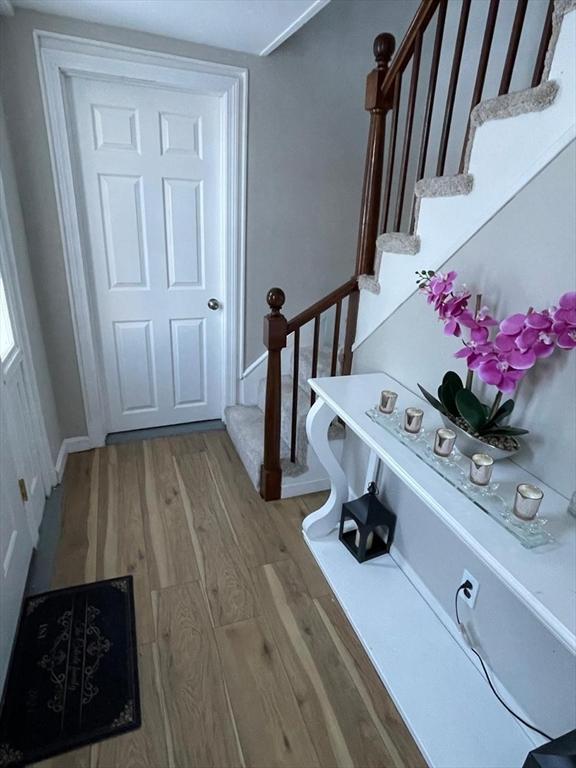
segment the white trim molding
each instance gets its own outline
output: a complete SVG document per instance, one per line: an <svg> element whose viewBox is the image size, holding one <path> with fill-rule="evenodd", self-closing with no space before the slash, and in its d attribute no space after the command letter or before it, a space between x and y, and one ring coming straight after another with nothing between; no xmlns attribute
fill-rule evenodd
<svg viewBox="0 0 576 768"><path fill-rule="evenodd" d="M226 289L226 307L223 340L223 407L237 403L244 344L245 221L246 197L248 71L242 68L36 30L34 36L58 207L75 339L90 447L103 446L108 426L107 399L95 319L91 310L91 289L84 255L87 251L80 222L74 189L74 170L66 84L71 76L84 76L106 81L130 82L220 96L222 108L222 142L224 277Z"/></svg>
<svg viewBox="0 0 576 768"><path fill-rule="evenodd" d="M270 54L326 6L331 0L314 0L308 8L297 18L292 22L273 40L259 53L259 56L266 56Z"/></svg>

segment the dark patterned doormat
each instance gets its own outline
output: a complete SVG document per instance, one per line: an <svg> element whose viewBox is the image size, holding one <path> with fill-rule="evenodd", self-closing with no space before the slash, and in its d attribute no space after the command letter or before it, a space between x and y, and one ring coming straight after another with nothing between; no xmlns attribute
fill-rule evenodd
<svg viewBox="0 0 576 768"><path fill-rule="evenodd" d="M30 763L137 728L141 722L132 576L127 576L30 596L24 602L16 643L10 668L0 723L0 768L10 768Z"/></svg>

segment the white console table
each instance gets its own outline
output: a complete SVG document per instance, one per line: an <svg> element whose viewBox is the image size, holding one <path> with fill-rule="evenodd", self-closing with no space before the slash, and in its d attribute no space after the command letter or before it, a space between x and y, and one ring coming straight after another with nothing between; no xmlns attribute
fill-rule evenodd
<svg viewBox="0 0 576 768"><path fill-rule="evenodd" d="M365 481L372 479L378 461L382 461L536 614L552 634L572 651L576 650L576 615L573 590L576 579L576 526L566 513L566 500L546 486L541 515L549 519L548 528L556 542L530 551L393 436L369 418L365 412L377 403L382 389L398 391L398 409L417 404L425 410L424 428L440 426L440 419L433 409L384 373L309 380L318 397L307 418L308 439L331 479L331 493L326 503L302 522L307 542L430 765L440 768L514 768L521 765L528 751L543 741L520 726L499 704L467 654L441 621L393 557L381 558L359 565L338 541L336 531L343 503L349 499L348 479L332 451L328 439L329 424L337 415L372 451ZM509 496L521 478L535 479L510 461L497 463L495 473L502 495ZM373 596L386 591L386 610L375 614ZM434 691L434 702L429 701L426 691Z"/></svg>

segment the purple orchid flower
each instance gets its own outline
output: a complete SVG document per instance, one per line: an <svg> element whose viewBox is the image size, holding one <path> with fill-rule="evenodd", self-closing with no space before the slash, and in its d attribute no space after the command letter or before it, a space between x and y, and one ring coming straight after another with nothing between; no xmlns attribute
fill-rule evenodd
<svg viewBox="0 0 576 768"><path fill-rule="evenodd" d="M464 359L469 370L476 371L483 381L498 388L502 392L513 392L517 384L540 358L547 358L558 348L569 350L576 348L576 292L567 292L560 297L557 307L536 311L512 314L499 323L490 314L488 307L484 306L475 314L468 309L469 293L463 290L454 292L454 282L458 273L451 271L445 274L439 273L432 276L424 286L427 299L444 323L443 331L447 335L462 337L462 327L468 330L469 339L463 341L463 347L455 353L455 358ZM490 329L497 326L498 330L494 339L490 341Z"/></svg>
<svg viewBox="0 0 576 768"><path fill-rule="evenodd" d="M463 314L471 294L463 293L459 295L453 295L442 302L439 312L440 319L445 320L444 331L445 335L453 335L457 337L461 336L461 328L457 319Z"/></svg>
<svg viewBox="0 0 576 768"><path fill-rule="evenodd" d="M502 334L513 336L517 336L523 329L527 315L519 313L511 315L500 323L500 330Z"/></svg>
<svg viewBox="0 0 576 768"><path fill-rule="evenodd" d="M444 275L441 273L437 273L429 280L428 287L434 296L445 295L449 294L452 290L455 278L457 277L457 272L451 271Z"/></svg>
<svg viewBox="0 0 576 768"><path fill-rule="evenodd" d="M525 374L525 370L517 370L510 366L507 360L492 357L479 365L478 370L478 374L481 380L488 384L496 386L499 391L505 393L512 393L515 389L517 384Z"/></svg>
<svg viewBox="0 0 576 768"><path fill-rule="evenodd" d="M572 349L576 348L576 292L569 292L560 297L559 304L559 308L552 312L553 321L552 328L553 333L556 334L556 346L562 349Z"/></svg>

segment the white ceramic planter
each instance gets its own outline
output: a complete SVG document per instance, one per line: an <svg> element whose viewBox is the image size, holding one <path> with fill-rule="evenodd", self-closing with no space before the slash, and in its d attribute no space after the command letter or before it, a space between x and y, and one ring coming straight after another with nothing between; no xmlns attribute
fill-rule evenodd
<svg viewBox="0 0 576 768"><path fill-rule="evenodd" d="M456 448L464 455L470 457L476 453L484 453L490 456L496 461L510 458L520 450L520 445L516 437L514 438L518 446L516 450L508 451L500 449L474 437L459 427L447 417L442 414L440 414L442 420L445 426L456 432Z"/></svg>

